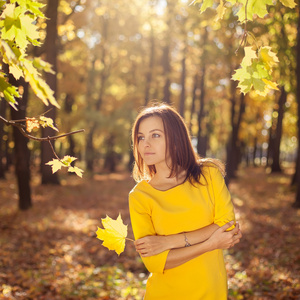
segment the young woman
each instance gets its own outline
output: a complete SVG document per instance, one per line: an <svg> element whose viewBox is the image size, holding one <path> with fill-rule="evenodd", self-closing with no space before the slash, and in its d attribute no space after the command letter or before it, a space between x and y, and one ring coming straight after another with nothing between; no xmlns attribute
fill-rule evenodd
<svg viewBox="0 0 300 300"><path fill-rule="evenodd" d="M235 221L234 211L230 195L224 181L223 174L223 166L219 161L211 159L200 159L193 149L188 131L182 118L174 109L167 105L163 104L147 108L138 115L132 130L133 149L135 158L134 177L138 183L129 194L129 204L132 227L136 239L135 243L136 249L140 254L147 269L152 273L148 279L146 289L145 300L227 300L227 279L222 250L229 248L238 243L242 235Z"/></svg>

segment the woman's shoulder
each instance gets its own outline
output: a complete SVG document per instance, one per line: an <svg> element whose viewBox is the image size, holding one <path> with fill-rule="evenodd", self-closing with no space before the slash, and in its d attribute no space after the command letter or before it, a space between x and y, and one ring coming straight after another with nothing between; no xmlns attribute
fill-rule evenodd
<svg viewBox="0 0 300 300"><path fill-rule="evenodd" d="M204 176L207 175L208 175L211 177L216 176L214 175L221 174L223 178L226 174L224 165L220 160L216 159L212 159L208 158L209 159L201 159L199 163L200 163L201 170Z"/></svg>
<svg viewBox="0 0 300 300"><path fill-rule="evenodd" d="M149 189L149 185L146 180L142 180L136 183L136 184L129 193L129 196L135 196L141 193L145 192Z"/></svg>

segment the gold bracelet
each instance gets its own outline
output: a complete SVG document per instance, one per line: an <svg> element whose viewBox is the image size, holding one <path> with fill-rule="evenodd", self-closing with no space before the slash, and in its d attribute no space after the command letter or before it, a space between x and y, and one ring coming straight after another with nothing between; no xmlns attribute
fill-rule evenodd
<svg viewBox="0 0 300 300"><path fill-rule="evenodd" d="M183 233L184 235L185 243L185 247L188 247L192 245L189 243L185 233Z"/></svg>

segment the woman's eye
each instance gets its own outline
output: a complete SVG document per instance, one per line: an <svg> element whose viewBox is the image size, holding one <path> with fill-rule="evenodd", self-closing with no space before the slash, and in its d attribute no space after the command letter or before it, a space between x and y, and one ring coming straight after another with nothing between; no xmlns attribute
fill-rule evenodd
<svg viewBox="0 0 300 300"><path fill-rule="evenodd" d="M144 139L144 137L142 136L138 136L137 140L139 141Z"/></svg>
<svg viewBox="0 0 300 300"><path fill-rule="evenodd" d="M154 138L156 138L160 137L160 134L155 133L151 136Z"/></svg>

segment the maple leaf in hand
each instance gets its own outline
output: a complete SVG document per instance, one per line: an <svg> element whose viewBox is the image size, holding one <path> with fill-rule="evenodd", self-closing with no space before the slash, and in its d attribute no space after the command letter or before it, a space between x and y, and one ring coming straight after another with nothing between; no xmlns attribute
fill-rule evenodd
<svg viewBox="0 0 300 300"><path fill-rule="evenodd" d="M125 239L127 239L133 241L133 240L127 238L127 225L124 225L120 214L116 220L111 219L108 215L105 219L102 219L102 222L104 229L98 227L98 228L97 232L96 230L97 238L103 241L102 245L106 247L110 250L114 250L119 255L124 251L125 245Z"/></svg>

